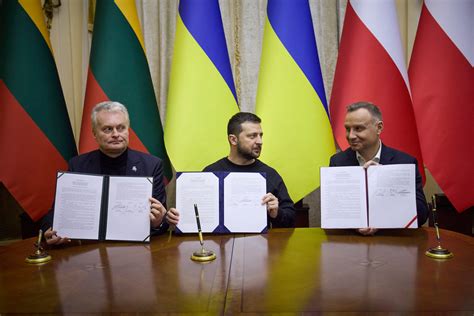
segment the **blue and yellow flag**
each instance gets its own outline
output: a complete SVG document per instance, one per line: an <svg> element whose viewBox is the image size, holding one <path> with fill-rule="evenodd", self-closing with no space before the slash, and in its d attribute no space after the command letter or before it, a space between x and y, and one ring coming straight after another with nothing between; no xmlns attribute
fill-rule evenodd
<svg viewBox="0 0 474 316"><path fill-rule="evenodd" d="M218 0L197 1L193 0L181 0L179 7L179 12L176 23L176 30L174 52L171 70L167 109L165 125L165 145L172 164L177 171L199 171L209 164L227 155L229 151L229 146L227 140L227 123L230 117L238 111L237 99L234 84L225 38Z"/></svg>
<svg viewBox="0 0 474 316"><path fill-rule="evenodd" d="M328 165L330 156L335 153L335 148L324 89L309 5L307 0L268 0L267 18L265 26L256 107L256 114L261 117L264 135L264 144L261 159L278 171L284 180L292 200L298 201L319 186L319 167Z"/></svg>

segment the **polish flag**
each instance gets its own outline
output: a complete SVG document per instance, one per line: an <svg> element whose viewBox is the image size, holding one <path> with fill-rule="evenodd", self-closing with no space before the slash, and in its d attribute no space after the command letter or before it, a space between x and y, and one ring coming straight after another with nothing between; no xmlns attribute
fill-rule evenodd
<svg viewBox="0 0 474 316"><path fill-rule="evenodd" d="M426 165L443 191L457 210L460 212L474 205L474 165L472 161L474 154L474 148L472 144L474 111L474 74L473 70L474 56L474 1L468 0L445 1L441 0L426 0L423 6L411 59L409 71L414 109L418 127L422 152Z"/></svg>
<svg viewBox="0 0 474 316"><path fill-rule="evenodd" d="M345 136L344 120L347 106L352 103L360 101L368 101L378 106L382 110L384 125L384 130L381 135L382 142L387 145L403 151L417 158L420 172L424 178L424 170L418 136L409 88L408 76L402 46L395 3L389 0L381 1L353 0L348 2L347 6L336 69L330 104L331 123L337 143L341 149L345 150L348 146Z"/></svg>

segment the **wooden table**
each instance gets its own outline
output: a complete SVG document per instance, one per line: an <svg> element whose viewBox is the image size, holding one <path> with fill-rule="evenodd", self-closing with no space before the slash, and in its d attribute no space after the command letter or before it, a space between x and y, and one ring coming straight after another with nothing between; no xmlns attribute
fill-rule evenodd
<svg viewBox="0 0 474 316"><path fill-rule="evenodd" d="M33 238L0 248L0 313L101 313L105 312L183 314L236 314L340 312L368 312L384 314L388 312L418 313L447 312L474 315L474 238L448 231L442 231L443 245L455 253L455 258L447 260L434 260L423 255L426 249L436 244L433 230L429 228L414 230L386 230L373 237L358 236L350 231L326 231L316 228L276 229L265 235L237 235L205 236L205 247L217 252L217 260L204 264L191 261L189 256L200 247L195 236L162 236L153 238L151 244L113 242L77 244L63 248L50 250L53 260L43 265L31 265L24 262L25 257L32 252Z"/></svg>

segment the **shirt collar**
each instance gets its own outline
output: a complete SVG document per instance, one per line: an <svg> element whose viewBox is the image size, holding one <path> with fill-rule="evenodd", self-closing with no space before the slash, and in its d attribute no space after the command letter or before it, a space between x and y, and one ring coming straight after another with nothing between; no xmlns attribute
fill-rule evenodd
<svg viewBox="0 0 474 316"><path fill-rule="evenodd" d="M381 152L382 144L380 139L379 141L379 148L375 156L371 159L369 160L375 161L373 162L379 163L380 161ZM356 152L356 157L358 161L360 166L363 166L367 161L358 153L360 152Z"/></svg>

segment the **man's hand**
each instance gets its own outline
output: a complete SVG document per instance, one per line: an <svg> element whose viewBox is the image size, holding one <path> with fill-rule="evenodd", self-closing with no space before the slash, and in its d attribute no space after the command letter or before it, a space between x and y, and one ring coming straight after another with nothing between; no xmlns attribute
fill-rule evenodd
<svg viewBox="0 0 474 316"><path fill-rule="evenodd" d="M373 228L367 227L369 228L361 228L357 229L358 233L365 236L371 236L375 234L378 230L377 228Z"/></svg>
<svg viewBox="0 0 474 316"><path fill-rule="evenodd" d="M177 225L179 221L179 212L174 208L170 208L167 214L166 218L167 222L171 225Z"/></svg>
<svg viewBox="0 0 474 316"><path fill-rule="evenodd" d="M276 218L278 214L279 201L278 200L272 193L266 193L262 199L262 205L265 204L267 205L267 209L268 213L271 218Z"/></svg>
<svg viewBox="0 0 474 316"><path fill-rule="evenodd" d="M379 163L372 160L370 160L366 162L363 166L364 169L366 169L370 166L374 166L379 165Z"/></svg>
<svg viewBox="0 0 474 316"><path fill-rule="evenodd" d="M49 228L44 234L44 236L48 245L59 245L71 242L71 240L67 237L62 237L57 235L57 232L52 230L52 228Z"/></svg>
<svg viewBox="0 0 474 316"><path fill-rule="evenodd" d="M156 199L152 197L149 200L151 204L150 207L150 217L151 227L153 228L157 228L162 222L166 213L166 208Z"/></svg>

